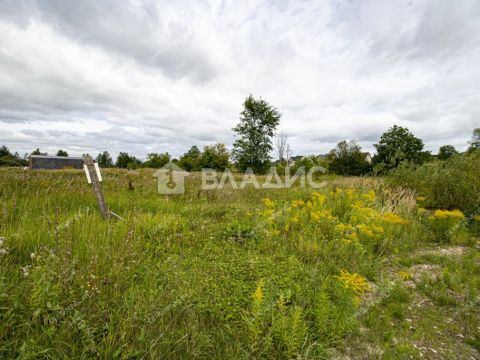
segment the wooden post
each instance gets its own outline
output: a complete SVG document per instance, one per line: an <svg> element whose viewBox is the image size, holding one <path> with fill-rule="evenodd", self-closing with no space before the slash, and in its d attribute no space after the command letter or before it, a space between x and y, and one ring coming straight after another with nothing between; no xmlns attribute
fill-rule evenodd
<svg viewBox="0 0 480 360"><path fill-rule="evenodd" d="M105 202L100 182L97 175L93 159L89 154L83 156L84 163L87 167L89 173L93 188L96 198L101 214L104 219L108 219L110 217L110 213Z"/></svg>

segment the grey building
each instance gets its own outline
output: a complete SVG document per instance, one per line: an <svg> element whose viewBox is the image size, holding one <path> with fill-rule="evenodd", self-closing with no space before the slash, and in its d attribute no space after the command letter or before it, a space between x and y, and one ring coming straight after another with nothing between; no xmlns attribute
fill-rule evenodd
<svg viewBox="0 0 480 360"><path fill-rule="evenodd" d="M45 155L30 155L29 160L29 168L33 170L38 169L46 169L50 170L57 169L63 169L70 168L79 169L83 168L84 160L80 157L51 156Z"/></svg>

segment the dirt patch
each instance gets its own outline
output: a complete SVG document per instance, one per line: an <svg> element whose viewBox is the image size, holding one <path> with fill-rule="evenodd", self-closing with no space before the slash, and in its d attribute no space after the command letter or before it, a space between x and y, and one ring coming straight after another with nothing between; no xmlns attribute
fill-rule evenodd
<svg viewBox="0 0 480 360"><path fill-rule="evenodd" d="M437 256L461 256L470 248L463 246L453 246L449 247L424 250L422 250L415 254L418 256L432 255Z"/></svg>
<svg viewBox="0 0 480 360"><path fill-rule="evenodd" d="M409 272L412 276L412 277L416 282L420 281L423 277L428 277L435 281L439 278L441 272L441 268L439 265L427 264L419 264L411 267Z"/></svg>

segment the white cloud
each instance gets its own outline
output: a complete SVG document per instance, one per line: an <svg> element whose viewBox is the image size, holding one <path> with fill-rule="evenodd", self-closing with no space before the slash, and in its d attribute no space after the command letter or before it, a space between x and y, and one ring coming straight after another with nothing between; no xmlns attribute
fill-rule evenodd
<svg viewBox="0 0 480 360"><path fill-rule="evenodd" d="M114 154L127 151L141 157L152 151L173 153L178 156L191 146L220 142L231 145L233 138L232 128L238 120L242 102L249 93L265 98L283 114L281 128L288 133L295 154L326 152L343 138L356 139L368 151L381 133L394 124L407 126L425 141L427 149L436 151L440 145L452 144L464 150L474 127L480 126L480 70L480 4L475 0L452 2L447 0L389 1L372 0L359 2L335 1L162 1L98 2L91 0L80 1L5 1L0 6L0 141L15 151L26 152L38 147L49 152L62 148L78 154L108 149Z"/></svg>

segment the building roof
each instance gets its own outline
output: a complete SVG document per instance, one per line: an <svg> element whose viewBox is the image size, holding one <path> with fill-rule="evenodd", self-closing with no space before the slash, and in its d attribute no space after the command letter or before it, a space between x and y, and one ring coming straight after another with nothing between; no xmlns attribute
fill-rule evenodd
<svg viewBox="0 0 480 360"><path fill-rule="evenodd" d="M83 160L83 158L81 157L60 156L48 155L30 155L31 158L51 159L68 159L79 160Z"/></svg>

